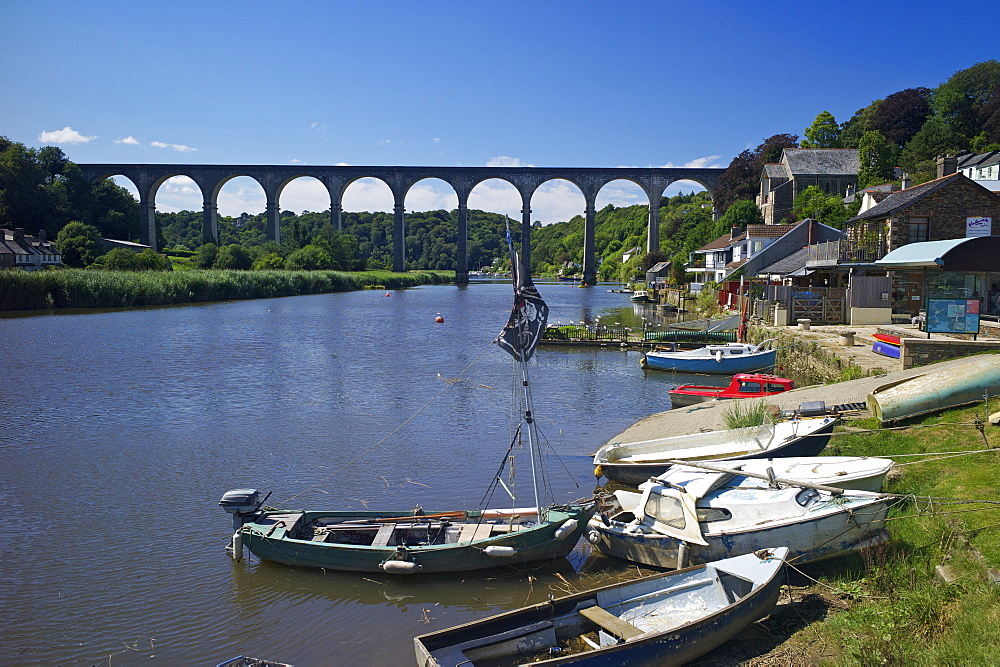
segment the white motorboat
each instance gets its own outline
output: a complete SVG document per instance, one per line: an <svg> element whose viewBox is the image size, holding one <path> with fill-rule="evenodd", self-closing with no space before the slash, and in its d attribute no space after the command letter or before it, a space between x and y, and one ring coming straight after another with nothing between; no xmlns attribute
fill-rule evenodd
<svg viewBox="0 0 1000 667"><path fill-rule="evenodd" d="M807 482L794 484L771 483L737 473L696 470L684 467L672 470L666 479L651 480L641 485L639 493L615 492L616 506L590 520L586 538L603 553L640 563L660 567L682 567L688 563L701 563L753 552L774 543L789 547L789 562L802 563L839 556L883 541L887 536L883 526L891 500L890 496L861 490L835 491Z"/></svg>

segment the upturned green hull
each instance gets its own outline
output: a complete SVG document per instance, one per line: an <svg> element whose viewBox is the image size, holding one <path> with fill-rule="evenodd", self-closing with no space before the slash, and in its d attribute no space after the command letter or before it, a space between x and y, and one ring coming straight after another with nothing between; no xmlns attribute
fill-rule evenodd
<svg viewBox="0 0 1000 667"><path fill-rule="evenodd" d="M593 506L572 506L550 507L541 523L512 517L487 519L477 512L430 512L335 512L264 512L242 526L239 533L245 546L260 559L290 565L359 572L382 572L404 574L427 574L472 571L565 557L575 547L594 511Z"/></svg>

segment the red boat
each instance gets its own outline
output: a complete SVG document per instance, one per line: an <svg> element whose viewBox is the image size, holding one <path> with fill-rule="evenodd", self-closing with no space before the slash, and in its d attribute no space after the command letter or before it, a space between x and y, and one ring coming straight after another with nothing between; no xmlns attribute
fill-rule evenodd
<svg viewBox="0 0 1000 667"><path fill-rule="evenodd" d="M773 375L754 373L741 373L733 376L729 386L724 387L693 385L685 385L679 386L669 392L672 407L683 407L710 400L717 399L750 398L768 396L784 392L794 388L794 381L790 379L777 377Z"/></svg>

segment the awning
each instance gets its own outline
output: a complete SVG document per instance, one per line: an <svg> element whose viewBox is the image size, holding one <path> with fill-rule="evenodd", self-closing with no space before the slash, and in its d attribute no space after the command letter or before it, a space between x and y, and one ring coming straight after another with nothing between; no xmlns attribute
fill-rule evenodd
<svg viewBox="0 0 1000 667"><path fill-rule="evenodd" d="M961 245L982 237L974 237L912 243L907 244L888 253L880 259L875 261L874 264L880 266L904 268L933 268L943 266L945 262L945 255L950 251Z"/></svg>

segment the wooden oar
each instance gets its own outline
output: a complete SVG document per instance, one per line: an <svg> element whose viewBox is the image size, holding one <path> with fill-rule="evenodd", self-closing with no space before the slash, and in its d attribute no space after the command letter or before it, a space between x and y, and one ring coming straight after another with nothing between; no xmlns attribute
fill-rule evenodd
<svg viewBox="0 0 1000 667"><path fill-rule="evenodd" d="M410 515L406 515L398 517L375 518L370 522L374 523L393 522L398 522L405 519L427 519L431 520L440 519L452 519L467 518L469 514L465 511L454 511L450 512L445 512L430 514Z"/></svg>

